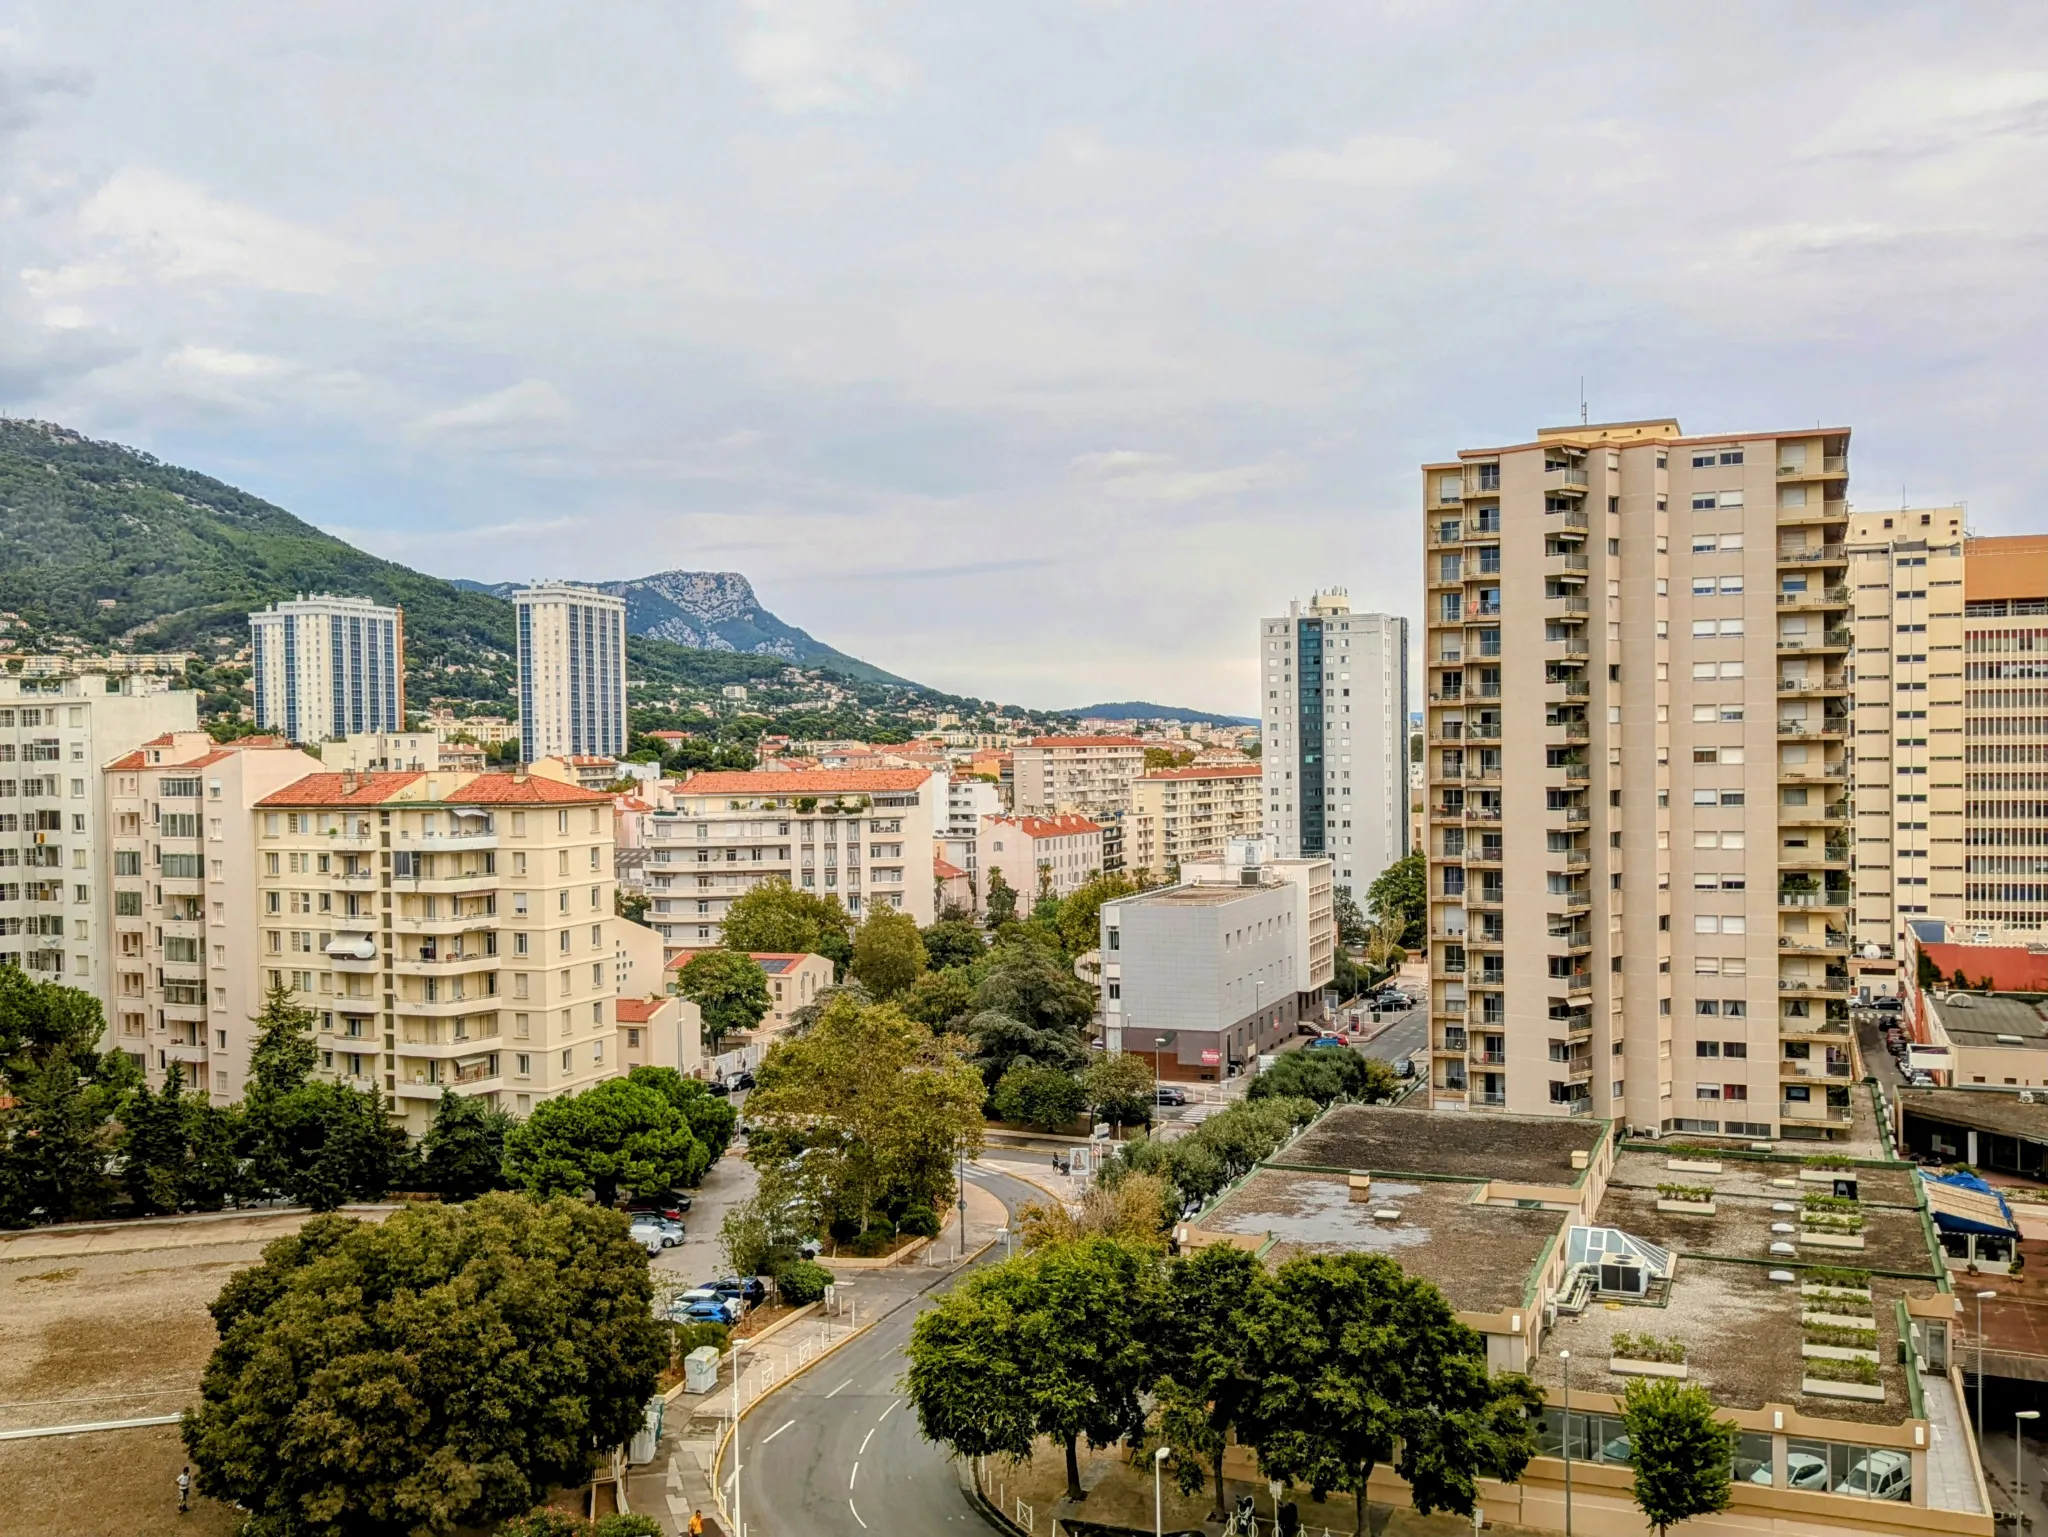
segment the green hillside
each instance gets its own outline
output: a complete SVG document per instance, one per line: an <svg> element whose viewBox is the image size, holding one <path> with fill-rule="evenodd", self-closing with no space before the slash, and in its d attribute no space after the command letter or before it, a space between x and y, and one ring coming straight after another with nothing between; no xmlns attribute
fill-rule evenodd
<svg viewBox="0 0 2048 1537"><path fill-rule="evenodd" d="M44 423L0 419L0 609L17 616L2 639L14 650L74 643L139 651L195 650L214 658L247 644L247 612L298 593L333 592L404 606L410 699L416 707L441 702L510 708L515 678L511 603L367 554L270 504L206 475L164 464L149 455ZM632 677L647 681L649 697L687 701L715 694L722 685L774 678L790 664L780 657L697 650L636 636L628 644Z"/></svg>

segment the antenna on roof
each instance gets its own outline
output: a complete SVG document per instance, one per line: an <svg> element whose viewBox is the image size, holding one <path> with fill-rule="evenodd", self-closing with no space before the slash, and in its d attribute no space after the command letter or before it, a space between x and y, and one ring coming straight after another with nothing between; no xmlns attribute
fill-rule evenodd
<svg viewBox="0 0 2048 1537"><path fill-rule="evenodd" d="M1585 426L1588 422L1588 411L1585 393L1585 383L1583 374L1579 381L1581 424Z"/></svg>

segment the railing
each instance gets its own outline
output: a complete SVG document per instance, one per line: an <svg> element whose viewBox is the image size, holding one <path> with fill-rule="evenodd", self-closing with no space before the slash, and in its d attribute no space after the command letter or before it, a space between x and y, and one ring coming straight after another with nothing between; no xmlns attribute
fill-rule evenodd
<svg viewBox="0 0 2048 1537"><path fill-rule="evenodd" d="M1547 1023L1553 1027L1562 1027L1568 1034L1589 1031L1592 1026L1590 1011L1581 1010L1572 1012L1564 1016L1552 1016Z"/></svg>
<svg viewBox="0 0 2048 1537"><path fill-rule="evenodd" d="M1830 931L1821 939L1795 935L1779 935L1779 948L1789 950L1849 950L1850 943L1847 935Z"/></svg>
<svg viewBox="0 0 2048 1537"><path fill-rule="evenodd" d="M1552 552L1545 555L1545 572L1587 572L1589 568L1589 559L1583 552L1577 553Z"/></svg>
<svg viewBox="0 0 2048 1537"><path fill-rule="evenodd" d="M1485 1107L1504 1107L1506 1103L1505 1091L1481 1092L1475 1097L1474 1102Z"/></svg>
<svg viewBox="0 0 2048 1537"><path fill-rule="evenodd" d="M1780 720L1777 725L1777 734L1781 736L1808 738L1845 735L1849 726L1845 719L1825 719L1817 724L1804 721Z"/></svg>
<svg viewBox="0 0 2048 1537"><path fill-rule="evenodd" d="M1572 638L1546 639L1549 656L1566 658L1575 657L1587 657L1589 653L1589 643L1584 636Z"/></svg>
<svg viewBox="0 0 2048 1537"><path fill-rule="evenodd" d="M1588 599L1582 594L1546 593L1544 600L1553 612L1560 612L1566 614L1586 614L1590 612Z"/></svg>
<svg viewBox="0 0 2048 1537"><path fill-rule="evenodd" d="M1546 515L1560 519L1562 527L1587 531L1589 527L1588 514L1582 509L1546 509Z"/></svg>
<svg viewBox="0 0 2048 1537"><path fill-rule="evenodd" d="M1590 820L1590 808L1579 806L1577 807L1549 808L1563 816L1568 825L1587 825Z"/></svg>
<svg viewBox="0 0 2048 1537"><path fill-rule="evenodd" d="M1780 592L1776 595L1778 606L1821 606L1830 607L1847 606L1851 601L1850 589L1845 585L1836 585L1814 591Z"/></svg>
<svg viewBox="0 0 2048 1537"><path fill-rule="evenodd" d="M1563 977L1552 978L1548 980L1564 983L1566 993L1579 992L1587 992L1592 990L1591 971L1578 971Z"/></svg>
<svg viewBox="0 0 2048 1537"><path fill-rule="evenodd" d="M1840 1108L1785 1101L1780 1104L1780 1120L1843 1126L1854 1125L1853 1109L1845 1107Z"/></svg>
<svg viewBox="0 0 2048 1537"><path fill-rule="evenodd" d="M1827 972L1820 978L1780 978L1778 982L1779 991L1786 993L1847 991L1851 988L1848 974L1841 972Z"/></svg>
<svg viewBox="0 0 2048 1537"><path fill-rule="evenodd" d="M1839 677L1832 679L1809 679L1779 678L1777 688L1780 693L1848 693L1851 686L1847 680Z"/></svg>
<svg viewBox="0 0 2048 1537"><path fill-rule="evenodd" d="M1808 564L1812 563L1827 564L1846 563L1846 546L1839 544L1824 544L1819 546L1809 546L1796 551L1780 550L1776 557L1778 564Z"/></svg>
<svg viewBox="0 0 2048 1537"><path fill-rule="evenodd" d="M1590 698L1590 681L1584 678L1558 679L1546 679L1546 687L1562 689L1566 698Z"/></svg>
<svg viewBox="0 0 2048 1537"><path fill-rule="evenodd" d="M1586 489L1589 485L1589 474L1583 467L1566 465L1555 467L1545 467L1545 489Z"/></svg>
<svg viewBox="0 0 2048 1537"><path fill-rule="evenodd" d="M1777 903L1782 907L1847 907L1853 905L1853 894L1845 889L1836 888L1823 891L1793 891L1779 890Z"/></svg>
<svg viewBox="0 0 2048 1537"><path fill-rule="evenodd" d="M1471 1054L1470 1060L1481 1066L1505 1066L1506 1060L1504 1052L1494 1051L1479 1051Z"/></svg>
<svg viewBox="0 0 2048 1537"><path fill-rule="evenodd" d="M1464 617L1468 621L1478 619L1498 618L1502 614L1498 604L1489 605L1476 602L1469 602L1465 605Z"/></svg>

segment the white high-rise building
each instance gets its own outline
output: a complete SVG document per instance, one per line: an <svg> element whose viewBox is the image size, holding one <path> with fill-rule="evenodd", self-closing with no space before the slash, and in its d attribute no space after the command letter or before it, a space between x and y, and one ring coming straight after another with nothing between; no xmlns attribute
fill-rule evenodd
<svg viewBox="0 0 2048 1537"><path fill-rule="evenodd" d="M1315 593L1306 607L1293 601L1288 614L1259 621L1264 834L1277 858L1330 858L1338 887L1360 890L1408 851L1408 627L1406 618L1382 614L1353 614L1342 588Z"/></svg>
<svg viewBox="0 0 2048 1537"><path fill-rule="evenodd" d="M258 727L298 743L313 743L363 732L396 732L405 727L403 610L352 597L302 596L250 615L255 711Z"/></svg>
<svg viewBox="0 0 2048 1537"><path fill-rule="evenodd" d="M624 756L627 738L626 671L626 608L623 599L589 588L554 581L515 592L522 760L531 763L548 756Z"/></svg>

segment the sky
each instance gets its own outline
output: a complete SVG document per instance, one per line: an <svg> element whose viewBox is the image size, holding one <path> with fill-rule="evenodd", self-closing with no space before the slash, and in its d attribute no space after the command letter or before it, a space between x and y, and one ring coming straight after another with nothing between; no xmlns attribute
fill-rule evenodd
<svg viewBox="0 0 2048 1537"><path fill-rule="evenodd" d="M0 2L0 413L49 419L224 478L379 554L446 577L620 579L676 568L743 571L773 613L858 656L944 689L1046 708L1130 698L1256 714L1255 621L1320 588L1347 586L1354 608L1420 616L1420 463L1577 419L1582 384L1593 420L1673 415L1697 433L1851 424L1853 501L1967 505L1977 533L2039 530L2048 230L2048 6L1274 3L1059 0L968 5L799 0L196 3Z"/></svg>

